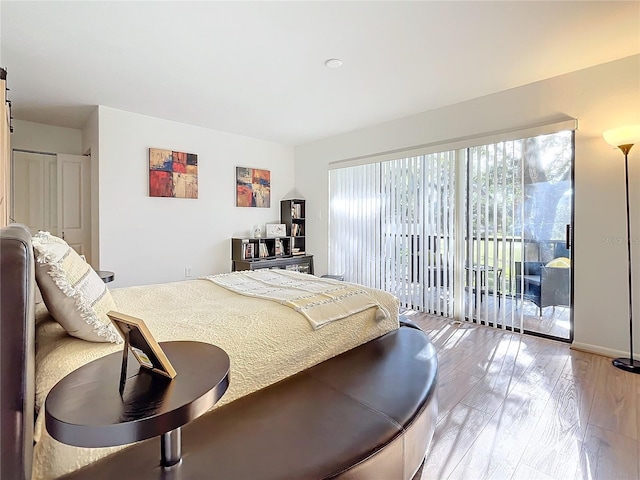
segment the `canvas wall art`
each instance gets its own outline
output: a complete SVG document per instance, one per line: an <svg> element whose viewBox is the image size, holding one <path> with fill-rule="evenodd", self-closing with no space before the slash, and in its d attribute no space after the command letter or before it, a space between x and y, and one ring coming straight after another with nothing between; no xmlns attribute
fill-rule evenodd
<svg viewBox="0 0 640 480"><path fill-rule="evenodd" d="M197 199L198 197L197 155L193 154L162 149L149 148L149 196L156 197L190 198Z"/></svg>
<svg viewBox="0 0 640 480"><path fill-rule="evenodd" d="M236 167L236 206L241 207L257 207L270 208L270 171L243 167Z"/></svg>

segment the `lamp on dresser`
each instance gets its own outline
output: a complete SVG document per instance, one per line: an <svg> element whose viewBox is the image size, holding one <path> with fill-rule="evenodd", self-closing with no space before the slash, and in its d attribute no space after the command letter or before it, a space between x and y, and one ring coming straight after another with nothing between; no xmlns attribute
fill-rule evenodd
<svg viewBox="0 0 640 480"><path fill-rule="evenodd" d="M629 328L629 358L617 358L613 360L613 365L620 369L634 373L640 373L640 361L634 359L633 346L633 305L632 274L631 251L631 242L629 204L629 179L628 156L629 152L635 143L640 143L640 125L628 125L603 132L604 140L611 145L618 148L623 152L625 161L625 180L626 202L626 222L627 244L628 278Z"/></svg>

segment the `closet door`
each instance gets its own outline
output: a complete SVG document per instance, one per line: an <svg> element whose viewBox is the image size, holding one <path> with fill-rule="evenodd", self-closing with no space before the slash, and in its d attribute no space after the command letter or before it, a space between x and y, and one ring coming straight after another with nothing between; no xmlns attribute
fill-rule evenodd
<svg viewBox="0 0 640 480"><path fill-rule="evenodd" d="M89 259L91 258L90 251L90 231L91 227L90 216L90 157L85 156L57 154L58 218L59 235L73 248L80 254L84 254Z"/></svg>
<svg viewBox="0 0 640 480"><path fill-rule="evenodd" d="M13 218L16 222L26 224L33 235L40 230L50 231L53 235L57 235L57 185L56 159L55 155L51 155L20 152L14 152L13 159Z"/></svg>
<svg viewBox="0 0 640 480"><path fill-rule="evenodd" d="M47 231L66 240L78 253L83 254L90 260L90 156L44 154L14 151L13 158L13 217L16 222L26 224L33 235L40 230Z"/></svg>

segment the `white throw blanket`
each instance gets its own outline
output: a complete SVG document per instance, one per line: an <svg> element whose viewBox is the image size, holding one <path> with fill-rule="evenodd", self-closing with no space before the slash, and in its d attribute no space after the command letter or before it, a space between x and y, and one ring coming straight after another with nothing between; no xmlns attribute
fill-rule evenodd
<svg viewBox="0 0 640 480"><path fill-rule="evenodd" d="M376 320L380 321L389 318L389 312L375 300L362 287L353 284L319 278L311 275L276 269L268 270L261 270L237 272L230 274L222 274L202 277L239 294L274 301L287 306L302 314L311 324L312 328L317 329L328 323L371 308L377 308Z"/></svg>

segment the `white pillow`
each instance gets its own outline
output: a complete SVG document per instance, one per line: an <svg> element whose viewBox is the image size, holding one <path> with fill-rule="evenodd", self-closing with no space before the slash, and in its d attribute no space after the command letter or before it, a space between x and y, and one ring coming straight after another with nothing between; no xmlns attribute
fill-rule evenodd
<svg viewBox="0 0 640 480"><path fill-rule="evenodd" d="M115 302L106 286L97 274L65 241L46 232L39 232L31 238L37 263L36 270L36 279L44 301L52 317L62 325L69 334L75 337L94 342L108 342L119 343L121 338L106 315L108 311L117 309Z"/></svg>

